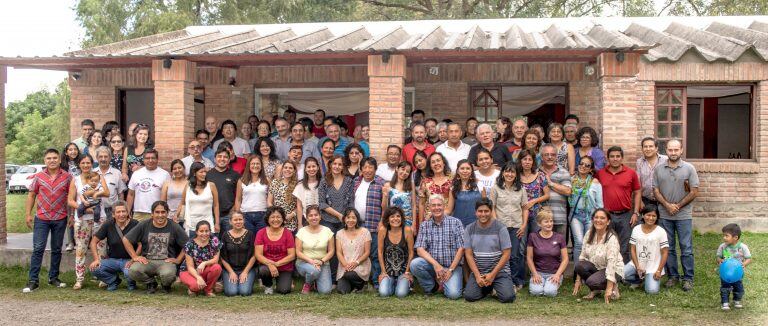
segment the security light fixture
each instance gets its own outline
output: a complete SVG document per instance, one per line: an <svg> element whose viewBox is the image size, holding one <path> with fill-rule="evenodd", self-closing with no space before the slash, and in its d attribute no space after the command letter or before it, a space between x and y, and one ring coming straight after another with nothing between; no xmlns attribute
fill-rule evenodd
<svg viewBox="0 0 768 326"><path fill-rule="evenodd" d="M384 63L388 63L390 59L391 53L392 52L386 51L385 50L382 54L382 62Z"/></svg>
<svg viewBox="0 0 768 326"><path fill-rule="evenodd" d="M74 72L71 74L71 78L76 81L80 79L81 77L81 73L79 72Z"/></svg>
<svg viewBox="0 0 768 326"><path fill-rule="evenodd" d="M166 69L170 69L172 66L172 60L168 58L165 58L163 61L163 68Z"/></svg>

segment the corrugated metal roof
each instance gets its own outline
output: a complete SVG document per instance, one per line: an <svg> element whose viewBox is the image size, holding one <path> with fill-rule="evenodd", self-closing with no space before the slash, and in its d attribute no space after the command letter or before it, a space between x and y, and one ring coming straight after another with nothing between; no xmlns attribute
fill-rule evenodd
<svg viewBox="0 0 768 326"><path fill-rule="evenodd" d="M691 51L710 61L735 61L749 51L768 61L768 16L750 17L700 17L509 19L333 23L244 25L236 26L195 26L180 30L67 53L63 57L92 57L109 56L114 57L231 54L361 52L376 50L427 51L454 50L585 50L599 49L612 50L646 49L645 58L650 61L662 60L675 61Z"/></svg>

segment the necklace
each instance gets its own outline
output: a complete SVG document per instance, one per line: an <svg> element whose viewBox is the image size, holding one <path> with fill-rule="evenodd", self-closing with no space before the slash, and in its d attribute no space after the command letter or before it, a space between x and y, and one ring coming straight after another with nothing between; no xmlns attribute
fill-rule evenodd
<svg viewBox="0 0 768 326"><path fill-rule="evenodd" d="M243 243L245 239L245 235L248 233L248 230L245 230L242 235L241 235L237 237L233 236L231 232L227 232L228 235L234 244L239 245Z"/></svg>

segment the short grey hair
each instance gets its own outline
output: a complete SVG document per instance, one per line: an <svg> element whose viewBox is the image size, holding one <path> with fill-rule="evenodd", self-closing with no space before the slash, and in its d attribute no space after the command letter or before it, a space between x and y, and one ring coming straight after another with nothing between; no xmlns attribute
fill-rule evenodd
<svg viewBox="0 0 768 326"><path fill-rule="evenodd" d="M104 146L100 146L96 149L95 153L97 157L100 153L104 152L109 156L111 157L112 155L111 151L108 147Z"/></svg>
<svg viewBox="0 0 768 326"><path fill-rule="evenodd" d="M436 199L441 201L440 202L443 204L445 204L445 198L440 194L431 194L428 199L428 204L432 202L431 201Z"/></svg>
<svg viewBox="0 0 768 326"><path fill-rule="evenodd" d="M541 146L540 151L540 152L544 150L546 148L552 148L557 154L558 150L553 144L549 143L545 143L545 144Z"/></svg>
<svg viewBox="0 0 768 326"><path fill-rule="evenodd" d="M437 124L437 130L446 129L447 129L448 125L448 124L444 122L441 122Z"/></svg>
<svg viewBox="0 0 768 326"><path fill-rule="evenodd" d="M481 123L483 124L478 125L476 129L477 132L484 128L488 128L491 131L493 131L493 129L490 125L486 123Z"/></svg>

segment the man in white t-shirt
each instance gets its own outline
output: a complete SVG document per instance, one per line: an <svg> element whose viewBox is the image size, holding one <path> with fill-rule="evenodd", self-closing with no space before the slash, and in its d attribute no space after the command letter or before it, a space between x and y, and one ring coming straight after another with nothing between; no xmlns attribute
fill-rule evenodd
<svg viewBox="0 0 768 326"><path fill-rule="evenodd" d="M444 156L448 162L451 171L456 171L458 163L461 159L467 159L471 148L471 146L461 141L462 132L461 127L458 123L453 122L448 125L448 140L437 147L436 151Z"/></svg>
<svg viewBox="0 0 768 326"><path fill-rule="evenodd" d="M375 175L381 178L385 181L391 181L399 164L401 160L402 151L400 147L396 145L390 145L387 147L386 158L386 164L380 164L376 170Z"/></svg>
<svg viewBox="0 0 768 326"><path fill-rule="evenodd" d="M237 157L245 157L250 154L252 151L248 142L244 139L237 137L237 125L231 120L227 120L222 123L222 132L223 138L218 140L213 144L213 148L217 149L219 145L223 140L227 140L232 144L234 152Z"/></svg>
<svg viewBox="0 0 768 326"><path fill-rule="evenodd" d="M182 163L184 164L185 170L185 175L189 175L191 165L195 162L200 162L204 164L207 169L212 169L214 166L213 162L206 158L202 156L202 146L199 141L194 140L189 143L188 148L188 153L189 155L181 159Z"/></svg>
<svg viewBox="0 0 768 326"><path fill-rule="evenodd" d="M146 220L151 218L151 207L154 202L160 200L162 185L171 178L169 173L158 166L158 152L154 149L146 149L144 156L144 160L145 166L134 172L129 182L127 200L129 214L133 211L133 218L140 221Z"/></svg>

